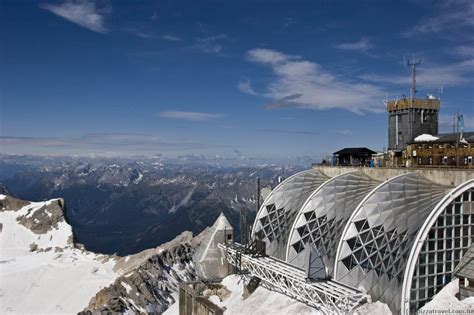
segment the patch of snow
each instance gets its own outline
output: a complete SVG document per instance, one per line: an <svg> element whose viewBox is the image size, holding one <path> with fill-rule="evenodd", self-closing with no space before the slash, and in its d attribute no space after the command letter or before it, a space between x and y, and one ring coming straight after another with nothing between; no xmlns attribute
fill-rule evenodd
<svg viewBox="0 0 474 315"><path fill-rule="evenodd" d="M129 304L133 305L134 308L139 311L145 314L147 313L146 309L142 307L137 305L133 300L129 298L129 299L126 300L130 303ZM130 314L134 314L132 313L130 312Z"/></svg>
<svg viewBox="0 0 474 315"><path fill-rule="evenodd" d="M226 308L226 313L231 314L305 314L311 314L318 315L322 313L313 308L284 295L280 293L267 290L266 288L259 286L247 299L243 300L242 296L243 292L243 282L239 276L235 275L231 275L223 279L222 284L228 288L231 292L230 296L221 302L219 299L213 299L213 303Z"/></svg>
<svg viewBox="0 0 474 315"><path fill-rule="evenodd" d="M193 186L186 196L181 201L178 205L173 205L173 206L169 211L169 213L173 213L177 211L180 207L186 206L194 192L197 187L198 186Z"/></svg>
<svg viewBox="0 0 474 315"><path fill-rule="evenodd" d="M217 305L218 304L221 302L219 297L217 295L213 295L209 297L208 300Z"/></svg>
<svg viewBox="0 0 474 315"><path fill-rule="evenodd" d="M121 284L126 290L127 294L128 294L132 291L132 287L128 284L127 283L122 281Z"/></svg>
<svg viewBox="0 0 474 315"><path fill-rule="evenodd" d="M0 200L4 200L7 196L2 194L0 194Z"/></svg>
<svg viewBox="0 0 474 315"><path fill-rule="evenodd" d="M423 306L419 311L436 311L439 313L457 313L459 314L464 313L474 313L474 298L468 298L460 301L456 297L456 295L459 291L459 279L455 279L448 284L439 292L434 296L432 300Z"/></svg>
<svg viewBox="0 0 474 315"><path fill-rule="evenodd" d="M179 315L179 298L178 294L174 293L172 295L174 299L175 302L172 304L170 306L163 314L164 315Z"/></svg>
<svg viewBox="0 0 474 315"><path fill-rule="evenodd" d="M30 204L17 211L0 211L0 221L3 226L0 236L0 261L5 262L0 265L0 307L0 314L8 310L15 313L29 313L33 312L46 314L53 313L77 313L87 306L90 300L100 289L113 283L119 275L113 271L115 261L100 262L99 255L82 251L68 244L68 240L72 235L72 228L65 221L58 223L57 229L53 229L45 234L36 234L17 222L17 216L26 215L30 209L30 214L44 206L47 202L39 202ZM47 251L41 251L30 252L31 243L36 243L39 249L45 250L51 248ZM63 252L55 252L55 247L59 247Z"/></svg>
<svg viewBox="0 0 474 315"><path fill-rule="evenodd" d="M20 255L25 252L29 252L29 246L32 242L38 244L38 248L56 247L57 246L63 248L68 246L68 240L72 235L72 227L64 221L58 223L57 229L53 229L45 234L36 234L32 232L27 228L17 222L17 217L26 215L30 216L36 211L46 204L43 202L37 202L25 206L18 211L5 211L0 214L0 220L3 224L2 236L0 239L0 247L2 250L1 255L6 254L4 251L8 251L13 257L16 252Z"/></svg>
<svg viewBox="0 0 474 315"><path fill-rule="evenodd" d="M423 134L418 136L413 140L416 142L426 142L435 141L439 139L438 137L433 136L429 134Z"/></svg>
<svg viewBox="0 0 474 315"><path fill-rule="evenodd" d="M136 184L140 183L143 177L143 175L140 171L139 174L139 176L134 180L134 184Z"/></svg>
<svg viewBox="0 0 474 315"><path fill-rule="evenodd" d="M353 315L378 315L382 314L387 315L391 315L392 313L388 305L379 301L377 301L373 303L366 303L359 307L354 310Z"/></svg>
<svg viewBox="0 0 474 315"><path fill-rule="evenodd" d="M220 307L225 309L225 314L235 314L239 315L256 314L270 314L275 315L298 314L319 315L323 313L305 304L280 293L269 290L260 285L246 300L242 298L244 282L240 276L236 275L230 275L223 279L222 284L230 291L230 295L222 301L215 295L210 296L209 300ZM390 315L392 314L387 304L379 302L366 304L356 309L353 314L356 315L377 315L382 314ZM176 302L169 307L164 313L164 315L179 315L179 304L176 296Z"/></svg>
<svg viewBox="0 0 474 315"><path fill-rule="evenodd" d="M172 267L172 270L178 275L180 279L185 279L187 278L187 274L186 269L182 268L182 266L178 263L174 263Z"/></svg>

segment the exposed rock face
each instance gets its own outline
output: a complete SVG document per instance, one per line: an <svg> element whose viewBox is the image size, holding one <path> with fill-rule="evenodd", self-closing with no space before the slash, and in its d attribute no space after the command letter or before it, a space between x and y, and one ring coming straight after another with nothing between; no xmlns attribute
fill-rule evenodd
<svg viewBox="0 0 474 315"><path fill-rule="evenodd" d="M208 287L201 293L204 297L208 298L211 296L216 296L218 297L220 301L222 301L226 299L230 296L231 292L224 286L221 284L212 284L212 283L208 285Z"/></svg>
<svg viewBox="0 0 474 315"><path fill-rule="evenodd" d="M20 200L9 196L1 195L3 196L0 200L0 211L18 211L26 206L31 205L26 214L22 215L17 218L18 222L36 234L45 234L53 229L57 229L60 222L65 222L64 214L65 212L63 199L54 199L47 202L38 209L34 204L28 201Z"/></svg>
<svg viewBox="0 0 474 315"><path fill-rule="evenodd" d="M23 225L34 233L39 234L44 234L53 229L56 229L58 227L58 223L65 221L64 216L64 208L63 210L64 201L61 199L55 199L57 200L52 200L31 214L29 210L26 215L18 217L18 222Z"/></svg>
<svg viewBox="0 0 474 315"><path fill-rule="evenodd" d="M82 314L90 314L98 312L120 312L131 311L138 313L156 312L160 313L167 309L169 305L175 302L177 296L172 293L178 292L178 282L192 281L196 280L192 256L197 238L193 238L191 232L184 232L174 240L155 249L151 249L135 255L120 258L116 266L124 276L120 276L113 284L101 290L91 299L89 306L85 308Z"/></svg>
<svg viewBox="0 0 474 315"><path fill-rule="evenodd" d="M4 195L0 195L0 212L7 211L17 211L21 209L23 207L29 204L31 202L18 199Z"/></svg>

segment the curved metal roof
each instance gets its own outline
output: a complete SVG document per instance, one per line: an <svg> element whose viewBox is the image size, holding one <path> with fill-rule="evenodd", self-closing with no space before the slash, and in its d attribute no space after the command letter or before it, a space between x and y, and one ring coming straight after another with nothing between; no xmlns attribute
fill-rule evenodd
<svg viewBox="0 0 474 315"><path fill-rule="evenodd" d="M470 211L466 212L471 215L471 235L474 227L474 220L473 216L474 212L474 178L461 184L450 191L443 197L429 214L424 223L420 228L413 243L414 244L410 251L404 276L402 291L402 301L406 301L401 306L401 315L409 311L409 304L411 299L410 294L410 289L412 286L413 277L420 253L428 238L430 230L435 226L437 221L447 207L453 203L458 198L467 192L470 192L470 201L465 204ZM471 206L467 206L469 202Z"/></svg>
<svg viewBox="0 0 474 315"><path fill-rule="evenodd" d="M307 264L307 256L305 255L307 244L314 244L321 255L326 271L326 277L332 277L334 262L339 241L346 223L362 199L380 183L362 172L350 172L332 178L324 183L316 190L311 195L302 207L295 220L291 230L287 247L286 258L287 262L302 268Z"/></svg>
<svg viewBox="0 0 474 315"><path fill-rule="evenodd" d="M299 210L310 194L329 178L319 171L312 169L295 174L278 185L265 200L258 213L254 222L252 233L252 238L258 238L265 241L267 246L266 251L268 255L281 259L285 259L286 247L289 234L295 218Z"/></svg>
<svg viewBox="0 0 474 315"><path fill-rule="evenodd" d="M387 303L392 310L399 310L403 275L407 262L409 253L414 244L416 235L425 222L430 213L446 193L446 188L430 181L416 173L408 173L389 179L377 187L365 197L352 215L345 227L338 247L335 265L335 279L355 287L363 286L374 299Z"/></svg>

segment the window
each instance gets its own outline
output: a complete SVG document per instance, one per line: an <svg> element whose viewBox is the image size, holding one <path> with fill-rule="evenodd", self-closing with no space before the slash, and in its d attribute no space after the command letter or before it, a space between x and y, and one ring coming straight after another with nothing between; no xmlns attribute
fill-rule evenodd
<svg viewBox="0 0 474 315"><path fill-rule="evenodd" d="M474 224L474 210L470 203L474 195L474 188L469 191L464 193L444 209L444 213L440 215L429 232L427 238L424 242L423 247L424 251L420 252L417 262L417 276L413 278L411 290L416 290L417 299L410 299L410 307L415 311L422 307L447 283L451 281L451 274L468 247L472 245L474 239L471 235L471 225ZM410 297L414 296L410 293Z"/></svg>

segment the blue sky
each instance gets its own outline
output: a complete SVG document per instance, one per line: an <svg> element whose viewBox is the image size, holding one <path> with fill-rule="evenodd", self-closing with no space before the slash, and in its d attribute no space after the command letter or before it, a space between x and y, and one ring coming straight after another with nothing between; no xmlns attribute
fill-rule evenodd
<svg viewBox="0 0 474 315"><path fill-rule="evenodd" d="M474 130L474 3L470 1L112 1L18 1L4 0L1 5L1 57L0 150L9 154L148 155L161 154L168 156L191 154L266 157L309 156L316 160L345 146L366 146L380 151L387 146L386 117L383 99L409 95L410 71L403 66L403 57L423 57L418 78L418 97L426 97L427 92L437 96L442 86L441 131L450 131L451 114L458 110L464 114L467 129Z"/></svg>

